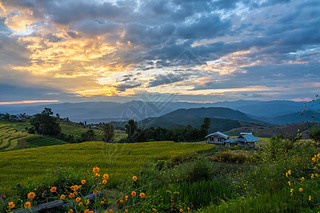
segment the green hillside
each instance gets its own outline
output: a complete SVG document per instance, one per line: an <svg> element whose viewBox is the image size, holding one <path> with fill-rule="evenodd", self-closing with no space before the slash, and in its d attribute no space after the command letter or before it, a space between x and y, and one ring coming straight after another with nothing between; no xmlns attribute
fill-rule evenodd
<svg viewBox="0 0 320 213"><path fill-rule="evenodd" d="M99 166L103 170L107 170L112 178L118 178L133 174L139 170L145 163L158 159L168 158L174 155L182 155L189 154L200 151L210 150L214 147L208 144L190 143L185 144L165 141L167 142L156 142L125 144L108 144L101 142L88 142L77 144L70 144L55 146L43 147L20 150L0 153L0 194L4 192L11 192L10 188L14 186L19 182L27 183L28 178L41 178L46 171L53 171L61 167L66 168L70 167L76 169L81 169L88 170L95 166Z"/></svg>

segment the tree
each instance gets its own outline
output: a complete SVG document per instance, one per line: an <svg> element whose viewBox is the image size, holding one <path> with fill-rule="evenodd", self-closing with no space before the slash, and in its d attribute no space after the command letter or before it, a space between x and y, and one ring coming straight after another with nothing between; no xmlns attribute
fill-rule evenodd
<svg viewBox="0 0 320 213"><path fill-rule="evenodd" d="M200 130L200 137L203 138L208 134L208 131L210 127L211 123L211 122L210 118L204 118L203 124L201 125Z"/></svg>
<svg viewBox="0 0 320 213"><path fill-rule="evenodd" d="M136 132L137 132L138 128L137 122L135 122L135 121L131 119L131 121L130 119L126 125L125 124L126 132L128 135L128 137L133 137Z"/></svg>
<svg viewBox="0 0 320 213"><path fill-rule="evenodd" d="M30 122L33 126L35 130L38 134L45 135L52 135L50 136L58 135L61 131L61 129L58 122L56 117L52 116L53 114L52 110L50 108L46 108L39 114L35 114L31 120Z"/></svg>
<svg viewBox="0 0 320 213"><path fill-rule="evenodd" d="M316 142L316 146L320 147L320 129L318 128L312 128L309 132L309 137L315 141Z"/></svg>
<svg viewBox="0 0 320 213"><path fill-rule="evenodd" d="M103 140L106 142L113 142L114 134L114 126L112 124L108 123L106 125L105 123L102 127L103 133L104 131L104 136Z"/></svg>
<svg viewBox="0 0 320 213"><path fill-rule="evenodd" d="M93 130L89 130L81 134L80 140L83 141L91 141L95 140L95 134Z"/></svg>

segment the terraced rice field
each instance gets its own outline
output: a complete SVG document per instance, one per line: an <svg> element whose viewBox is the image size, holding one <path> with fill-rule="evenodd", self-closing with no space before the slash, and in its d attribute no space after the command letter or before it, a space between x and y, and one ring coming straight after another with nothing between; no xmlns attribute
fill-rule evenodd
<svg viewBox="0 0 320 213"><path fill-rule="evenodd" d="M25 138L30 137L30 134L14 129L7 125L0 125L0 151L7 151L16 149L19 143L22 139L27 139Z"/></svg>
<svg viewBox="0 0 320 213"><path fill-rule="evenodd" d="M177 143L170 141L161 141L159 142L149 142L143 143L121 144L117 143L109 144L101 142L87 142L76 144L68 144L56 146L52 146L18 150L0 153L0 193L10 193L14 192L10 189L20 182L26 184L29 178L36 180L42 177L46 172L55 171L59 168L71 168L78 170L91 171L93 166L99 166L103 172L108 172L114 181L136 173L142 168L144 164L157 159L164 159L173 156L185 155L208 150L211 150L214 146L209 144L189 143Z"/></svg>

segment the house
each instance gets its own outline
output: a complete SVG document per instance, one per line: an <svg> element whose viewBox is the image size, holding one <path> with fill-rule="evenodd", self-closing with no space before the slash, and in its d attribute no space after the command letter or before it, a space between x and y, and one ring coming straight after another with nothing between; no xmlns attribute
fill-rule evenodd
<svg viewBox="0 0 320 213"><path fill-rule="evenodd" d="M255 142L259 141L259 139L255 137L254 137L252 133L240 133L240 136L236 139L238 143L238 146L241 147L251 147L251 148L255 147Z"/></svg>
<svg viewBox="0 0 320 213"><path fill-rule="evenodd" d="M229 136L218 131L213 133L212 133L206 136L205 138L208 138L208 143L211 144L223 144L224 146L224 142L228 139L229 139Z"/></svg>
<svg viewBox="0 0 320 213"><path fill-rule="evenodd" d="M225 140L224 146L225 145L227 147L235 146L239 144L238 143L237 139L229 139Z"/></svg>

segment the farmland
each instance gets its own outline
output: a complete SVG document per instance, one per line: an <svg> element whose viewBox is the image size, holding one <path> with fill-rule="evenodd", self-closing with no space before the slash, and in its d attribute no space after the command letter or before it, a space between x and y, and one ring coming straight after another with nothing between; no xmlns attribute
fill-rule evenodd
<svg viewBox="0 0 320 213"><path fill-rule="evenodd" d="M84 142L86 143L61 145L55 146L34 148L0 153L1 162L0 163L0 192L11 192L10 187L15 186L18 182L26 183L29 178L40 179L46 171L53 171L58 168L63 167L70 167L76 169L88 170L95 166L98 166L109 173L114 178L120 178L137 172L144 164L157 159L164 159L169 158L173 155L180 155L191 154L195 152L208 150L212 149L212 145L190 143L182 144L171 142L155 142L128 144L106 144L102 142Z"/></svg>

